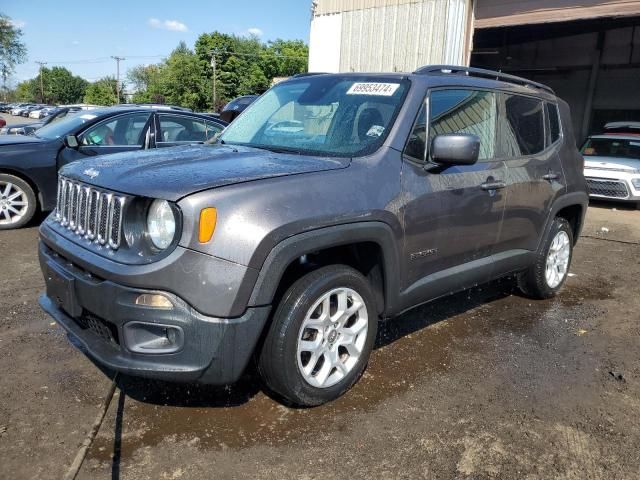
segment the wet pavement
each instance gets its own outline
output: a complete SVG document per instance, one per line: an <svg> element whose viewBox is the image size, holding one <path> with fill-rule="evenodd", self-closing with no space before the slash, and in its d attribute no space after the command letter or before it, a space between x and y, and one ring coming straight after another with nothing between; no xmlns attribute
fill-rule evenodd
<svg viewBox="0 0 640 480"><path fill-rule="evenodd" d="M334 403L313 409L288 409L265 394L254 371L249 371L238 384L225 388L177 385L118 377L118 389L78 476L83 479L196 478L567 478L640 478L640 233L640 211L598 205L590 210L584 237L575 252L571 276L561 296L549 301L532 301L517 294L510 281L504 280L425 305L380 326L376 348L364 377L349 393ZM0 478L61 478L67 471L98 412L111 383L108 374L91 363L39 309L36 300L42 285L36 257L36 228L0 233L0 259L4 280L0 290Z"/></svg>

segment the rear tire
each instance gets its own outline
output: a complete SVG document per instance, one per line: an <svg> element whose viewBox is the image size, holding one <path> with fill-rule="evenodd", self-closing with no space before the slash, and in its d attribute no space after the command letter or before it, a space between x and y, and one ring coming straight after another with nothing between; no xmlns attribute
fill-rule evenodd
<svg viewBox="0 0 640 480"><path fill-rule="evenodd" d="M378 317L372 292L368 281L355 269L342 265L332 265L311 272L296 281L286 292L277 309L263 345L258 361L259 371L268 388L293 404L300 406L316 406L335 399L347 391L361 376L366 366L376 337Z"/></svg>
<svg viewBox="0 0 640 480"><path fill-rule="evenodd" d="M541 249L536 255L534 264L518 276L518 286L523 293L531 298L546 299L555 296L564 284L568 275L572 257L574 240L572 228L566 219L556 216L550 229L544 239Z"/></svg>
<svg viewBox="0 0 640 480"><path fill-rule="evenodd" d="M33 217L37 208L37 202L35 193L29 184L22 179L13 175L5 174L0 173L0 230L5 230L21 228L29 222Z"/></svg>

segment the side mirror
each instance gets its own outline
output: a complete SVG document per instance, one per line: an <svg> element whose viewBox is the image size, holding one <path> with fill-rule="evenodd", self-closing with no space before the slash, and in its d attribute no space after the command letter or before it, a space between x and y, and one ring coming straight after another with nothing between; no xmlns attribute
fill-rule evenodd
<svg viewBox="0 0 640 480"><path fill-rule="evenodd" d="M469 165L474 164L478 161L480 146L480 140L478 136L471 134L445 134L436 136L432 141L431 148L431 160L437 164L446 165Z"/></svg>
<svg viewBox="0 0 640 480"><path fill-rule="evenodd" d="M75 149L79 147L79 143L77 137L74 135L66 135L64 139L64 144L69 148Z"/></svg>

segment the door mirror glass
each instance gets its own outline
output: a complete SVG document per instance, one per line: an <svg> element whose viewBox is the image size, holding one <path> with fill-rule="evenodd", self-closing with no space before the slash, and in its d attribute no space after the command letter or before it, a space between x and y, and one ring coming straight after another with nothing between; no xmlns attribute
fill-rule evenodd
<svg viewBox="0 0 640 480"><path fill-rule="evenodd" d="M431 160L437 164L448 165L469 165L474 164L478 161L480 149L480 140L478 136L471 134L444 134L433 137L431 148Z"/></svg>
<svg viewBox="0 0 640 480"><path fill-rule="evenodd" d="M79 144L77 137L74 135L66 135L64 139L64 144L69 148L75 149L78 148Z"/></svg>

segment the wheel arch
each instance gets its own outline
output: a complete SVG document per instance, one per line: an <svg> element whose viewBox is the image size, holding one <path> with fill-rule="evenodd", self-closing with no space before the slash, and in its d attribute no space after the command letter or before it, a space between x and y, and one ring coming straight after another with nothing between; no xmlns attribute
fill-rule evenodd
<svg viewBox="0 0 640 480"><path fill-rule="evenodd" d="M354 223L323 228L292 236L282 241L273 248L263 263L249 301L250 306L270 305L301 275L318 267L333 263L345 264L354 267L367 277L372 286L380 315L386 316L398 309L398 292L392 286L400 276L398 250L394 232L388 224L376 221Z"/></svg>
<svg viewBox="0 0 640 480"><path fill-rule="evenodd" d="M552 225L555 218L559 216L566 219L572 227L574 238L574 246L577 242L579 237L584 223L584 219L588 206L589 198L587 192L571 192L560 197L553 203L543 231L542 231L538 241L538 249L540 249L543 241Z"/></svg>

